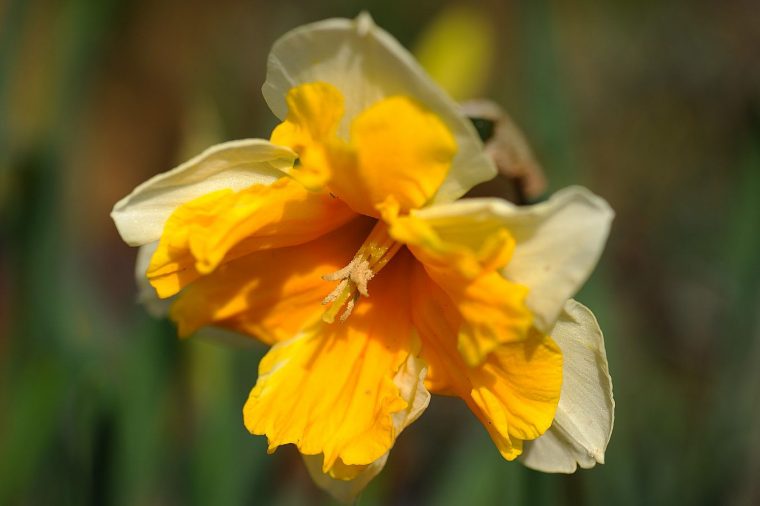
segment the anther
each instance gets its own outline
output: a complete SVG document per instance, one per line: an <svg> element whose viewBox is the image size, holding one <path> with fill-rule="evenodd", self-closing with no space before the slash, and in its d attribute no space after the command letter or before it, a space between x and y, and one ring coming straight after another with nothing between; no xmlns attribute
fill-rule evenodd
<svg viewBox="0 0 760 506"><path fill-rule="evenodd" d="M352 297L347 303L344 312L341 314L340 319L341 322L345 322L348 318L352 312L355 304L356 300L357 297Z"/></svg>
<svg viewBox="0 0 760 506"><path fill-rule="evenodd" d="M321 276L324 281L333 281L344 280L349 277L350 274L358 260L358 258L354 258L351 262L344 267L332 273Z"/></svg>
<svg viewBox="0 0 760 506"><path fill-rule="evenodd" d="M371 269L367 260L362 259L357 262L356 259L350 264L355 264L351 270L349 276L351 280L355 283L360 294L368 297L369 295L367 286L369 281L373 278L375 274Z"/></svg>
<svg viewBox="0 0 760 506"><path fill-rule="evenodd" d="M321 303L325 305L332 302L336 300L340 294L347 285L348 283L348 279L342 279L340 283L336 286L334 290L323 299ZM326 276L323 276L323 280L324 279L331 281L331 280L326 279Z"/></svg>

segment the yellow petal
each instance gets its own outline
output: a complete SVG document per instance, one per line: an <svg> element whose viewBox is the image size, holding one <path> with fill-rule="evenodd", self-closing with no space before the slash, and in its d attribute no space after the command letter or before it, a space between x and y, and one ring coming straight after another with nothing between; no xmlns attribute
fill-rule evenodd
<svg viewBox="0 0 760 506"><path fill-rule="evenodd" d="M443 238L429 225L415 216L394 217L395 209L389 210L387 205L382 207L384 218L391 221L390 233L393 238L406 244L415 257L421 262L428 276L445 292L461 319L461 323L458 327L458 349L469 366L474 366L483 362L489 353L501 344L525 339L533 317L525 304L527 289L504 278L497 270L508 262L514 247L514 241L506 230L502 228L491 232L479 241L478 249L472 248L469 244L452 242Z"/></svg>
<svg viewBox="0 0 760 506"><path fill-rule="evenodd" d="M448 204L429 207L415 213L415 217L423 221L446 241L478 249L483 239L500 229L506 229L515 239L514 255L501 272L507 279L530 288L526 302L534 316L534 325L545 333L551 330L565 303L580 287L592 271L601 253L608 234L613 213L604 200L581 187L570 187L559 191L546 202L530 206L516 206L504 200L492 198L467 199Z"/></svg>
<svg viewBox="0 0 760 506"><path fill-rule="evenodd" d="M341 459L337 460L327 472L323 472L324 455L305 455L304 459L308 470L317 485L328 492L339 501L349 504L353 502L357 496L382 469L388 457L388 452L368 465L346 465ZM406 427L418 418L427 406L431 397L424 385L426 370L426 364L418 357L410 353L405 364L397 373L394 382L399 389L400 394L407 403L407 408L403 410L393 414L394 429L397 435Z"/></svg>
<svg viewBox="0 0 760 506"><path fill-rule="evenodd" d="M177 322L180 336L186 336L207 325L222 327L256 337L269 344L288 339L297 334L303 327L320 319L325 307L320 302L334 289L332 284L323 280L322 276L335 271L350 260L372 227L371 219L358 217L350 223L313 241L296 246L259 251L223 264L214 272L199 279L185 288L171 309L171 318Z"/></svg>
<svg viewBox="0 0 760 506"><path fill-rule="evenodd" d="M390 196L396 199L402 211L421 207L431 200L445 179L456 151L456 143L448 129L438 117L408 97L396 96L383 99L367 108L352 121L349 140L337 137L336 130L343 111L343 98L337 89L325 83L307 83L294 88L288 94L289 111L286 120L275 129L271 139L273 143L290 147L299 155L299 162L289 173L310 189L317 190L325 186L358 213L378 217L376 206Z"/></svg>
<svg viewBox="0 0 760 506"><path fill-rule="evenodd" d="M351 147L356 154L356 167L335 171L331 185L334 192L358 212L377 217L376 206L381 203L389 196L395 197L402 211L421 207L432 199L448 173L452 159L456 152L456 144L452 135L438 117L407 97L395 96L378 102L361 113L353 122L351 128Z"/></svg>
<svg viewBox="0 0 760 506"><path fill-rule="evenodd" d="M561 350L551 338L534 331L526 341L502 345L490 355L487 361L473 375L473 388L471 395L476 404L491 423L498 427L508 424L510 437L526 440L536 439L549 428L554 417L559 399L562 380L562 357Z"/></svg>
<svg viewBox="0 0 760 506"><path fill-rule="evenodd" d="M299 27L282 36L274 45L268 59L267 76L262 89L265 99L275 115L282 119L287 115L286 93L300 84L321 81L334 85L344 96L346 114L338 132L347 135L351 122L363 111L384 98L402 95L410 98L439 117L456 139L458 150L445 180L434 197L435 202L449 202L458 198L475 185L496 176L496 171L472 124L462 113L460 107L431 80L413 57L389 34L375 25L368 13L362 13L355 20L341 19L330 19Z"/></svg>
<svg viewBox="0 0 760 506"><path fill-rule="evenodd" d="M408 410L409 404L394 379L414 350L414 340L409 314L408 290L404 290L404 281L408 278L411 261L408 254L398 256L373 279L373 296L360 298L350 318L341 324L318 324L289 340L275 345L262 360L259 370L259 379L244 408L245 425L251 433L268 436L270 452L284 444L293 443L305 455L324 454L323 472L328 472L339 459L346 465L368 465L384 455L391 447L398 433L393 414Z"/></svg>
<svg viewBox="0 0 760 506"><path fill-rule="evenodd" d="M177 208L166 223L158 248L151 260L146 276L162 298L173 295L200 275L213 271L220 263L257 251L301 244L312 240L339 227L356 215L338 199L326 194L311 193L290 178L283 178L271 185L255 185L238 192L223 190L200 197Z"/></svg>
<svg viewBox="0 0 760 506"><path fill-rule="evenodd" d="M139 247L135 265L135 279L138 290L138 294L137 298L138 302L144 306L149 314L156 318L162 318L166 316L173 301L171 298L165 299L160 299L146 277L146 273L151 259L158 245L158 240Z"/></svg>
<svg viewBox="0 0 760 506"><path fill-rule="evenodd" d="M457 309L448 296L427 274L423 269L418 267L414 272L412 287L413 322L420 333L423 344L421 355L428 365L427 386L431 392L460 396L485 426L503 456L511 461L522 452L522 441L535 439L545 432L552 423L559 398L562 379L562 353L551 338L533 330L524 341L501 344L490 353L484 362L475 367L469 366L458 351L457 332L462 320Z"/></svg>
<svg viewBox="0 0 760 506"><path fill-rule="evenodd" d="M330 177L330 164L326 159L328 146L335 138L337 128L344 113L343 96L334 86L320 82L302 84L290 90L287 94L288 115L285 120L275 128L271 136L271 142L276 145L288 146L299 155L299 163L288 172L306 187L312 190L319 190L325 185Z"/></svg>
<svg viewBox="0 0 760 506"><path fill-rule="evenodd" d="M286 147L276 146L265 140L257 139L245 139L212 146L199 155L169 171L155 176L137 187L114 206L111 215L122 238L131 246L139 246L159 240L166 221L176 208L203 195L223 189L238 190L257 184L270 184L283 176L283 171L291 167L296 157L295 153Z"/></svg>
<svg viewBox="0 0 760 506"><path fill-rule="evenodd" d="M452 276L450 271L428 269L429 274L448 295L457 306L463 320L458 333L458 350L469 366L478 365L494 350L502 344L523 340L531 322L531 315L524 305L527 290L523 287L510 282L494 271L471 280L466 280L456 275Z"/></svg>
<svg viewBox="0 0 760 506"><path fill-rule="evenodd" d="M469 234L477 238L472 241L464 241L458 237L446 236L415 213L410 215L399 217L400 207L393 198L388 198L378 207L381 212L384 220L390 224L390 233L394 239L408 245L418 259L428 266L438 268L446 268L457 271L462 277L473 278L484 272L496 271L508 264L514 250L515 242L506 228L493 228L479 233L476 222L471 223L468 230Z"/></svg>

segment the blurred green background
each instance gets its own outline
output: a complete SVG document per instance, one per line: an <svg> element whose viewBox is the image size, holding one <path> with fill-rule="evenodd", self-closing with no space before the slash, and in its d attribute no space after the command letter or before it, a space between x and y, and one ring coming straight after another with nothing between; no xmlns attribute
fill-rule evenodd
<svg viewBox="0 0 760 506"><path fill-rule="evenodd" d="M136 251L122 244L108 215L113 204L140 182L217 141L246 137L267 137L275 121L260 95L268 49L279 35L304 22L367 11L411 50L461 99L484 95L500 102L525 131L547 173L552 190L577 182L607 198L618 214L600 266L578 298L594 309L604 329L617 402L616 423L605 465L569 476L540 474L502 460L482 428L459 401L436 397L423 417L400 437L383 474L365 491L358 504L526 504L531 505L760 504L760 18L756 1L475 1L464 8L455 3L324 0L320 2L218 0L7 0L0 2L0 505L152 505L333 504L312 484L292 447L267 456L263 439L246 434L240 411L254 382L263 347L229 348L200 340L178 341L170 323L151 318L137 303L132 271Z"/></svg>

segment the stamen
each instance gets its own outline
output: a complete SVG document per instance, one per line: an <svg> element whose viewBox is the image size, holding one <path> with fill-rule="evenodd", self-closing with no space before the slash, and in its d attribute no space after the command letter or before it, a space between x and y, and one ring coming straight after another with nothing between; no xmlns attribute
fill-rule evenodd
<svg viewBox="0 0 760 506"><path fill-rule="evenodd" d="M340 317L341 322L344 322L350 315L354 307L356 299L356 297L352 297L348 302L346 306L346 308Z"/></svg>
<svg viewBox="0 0 760 506"><path fill-rule="evenodd" d="M354 258L350 263L341 269L332 273L322 276L322 279L326 281L334 281L343 280L348 277L358 259Z"/></svg>
<svg viewBox="0 0 760 506"><path fill-rule="evenodd" d="M324 312L322 318L326 323L332 323L340 309L345 306L345 310L340 314L340 320L345 321L350 315L360 295L369 297L368 286L369 282L390 260L400 248L402 244L395 242L388 234L387 227L381 220L375 226L368 237L348 264L344 267L332 273L322 276L325 281L340 281L333 291L323 299L322 304L331 304L331 307Z"/></svg>
<svg viewBox="0 0 760 506"><path fill-rule="evenodd" d="M350 272L350 279L355 283L360 294L368 297L369 295L367 288L368 282L374 277L375 273L370 268L367 260L362 259L357 262L355 260L351 262L355 263L354 267Z"/></svg>
<svg viewBox="0 0 760 506"><path fill-rule="evenodd" d="M334 301L337 299L341 292L347 285L349 281L347 279L343 279L336 287L332 292L323 299L322 304L325 305ZM330 281L332 281L326 278L326 276L323 276L323 279Z"/></svg>

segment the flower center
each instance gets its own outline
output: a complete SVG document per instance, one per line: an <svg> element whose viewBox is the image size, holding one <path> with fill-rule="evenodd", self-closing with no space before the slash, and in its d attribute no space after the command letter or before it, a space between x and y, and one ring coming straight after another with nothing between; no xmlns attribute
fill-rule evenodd
<svg viewBox="0 0 760 506"><path fill-rule="evenodd" d="M390 260L400 249L401 243L395 241L389 236L387 225L382 221L378 221L367 238L349 263L339 270L321 277L327 281L339 281L338 285L328 296L323 299L322 304L331 304L329 308L323 313L322 320L328 323L333 323L341 308L340 320L345 321L350 315L359 296L369 296L368 283Z"/></svg>

